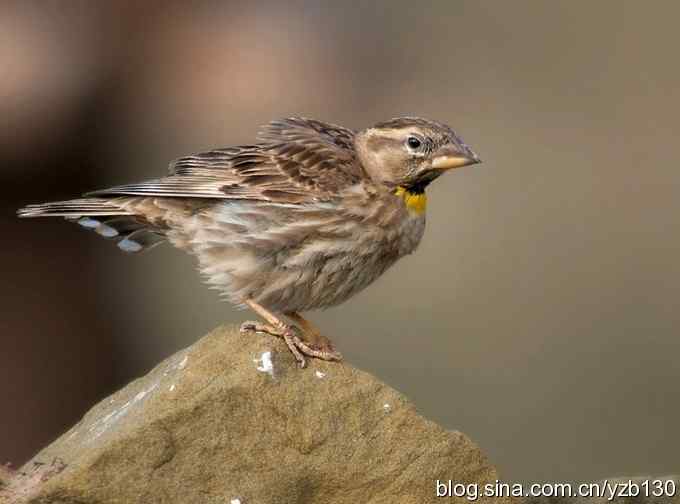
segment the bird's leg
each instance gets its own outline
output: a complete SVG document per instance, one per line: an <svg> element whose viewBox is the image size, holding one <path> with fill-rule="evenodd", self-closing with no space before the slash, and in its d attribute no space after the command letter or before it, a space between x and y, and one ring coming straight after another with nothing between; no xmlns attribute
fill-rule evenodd
<svg viewBox="0 0 680 504"><path fill-rule="evenodd" d="M317 328L309 321L296 312L286 312L285 315L289 318L294 321L301 330L304 336L305 341L309 346L324 354L318 358L325 360L334 360L338 361L342 360L342 355L335 348L333 344L327 337L323 336Z"/></svg>
<svg viewBox="0 0 680 504"><path fill-rule="evenodd" d="M262 324L255 322L248 321L243 323L240 329L242 333L249 331L262 332L283 338L300 367L306 367L306 360L298 349L295 339L299 340L290 327L282 321L274 314L259 304L249 298L243 301L246 304L261 317L267 321L267 324Z"/></svg>
<svg viewBox="0 0 680 504"><path fill-rule="evenodd" d="M329 352L322 350L318 350L310 346L300 339L296 333L294 327L287 324L273 313L261 305L251 299L246 299L242 301L267 322L266 324L262 324L255 322L246 322L241 325L241 332L246 332L251 331L262 332L283 338L286 344L298 363L300 367L304 368L306 364L305 354L307 356L329 360Z"/></svg>

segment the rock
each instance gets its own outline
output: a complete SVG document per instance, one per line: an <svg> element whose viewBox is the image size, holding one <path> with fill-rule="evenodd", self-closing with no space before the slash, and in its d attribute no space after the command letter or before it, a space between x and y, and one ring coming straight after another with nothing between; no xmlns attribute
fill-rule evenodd
<svg viewBox="0 0 680 504"><path fill-rule="evenodd" d="M345 364L311 361L308 369L300 370L280 340L264 335L242 335L234 328L220 328L157 366L153 371L93 407L79 423L34 457L3 492L5 499L41 504L172 503L192 504L211 503L253 504L318 503L412 503L441 502L435 495L435 480L451 480L464 484L493 482L499 477L475 444L460 432L448 431L418 415L407 399L370 375ZM507 499L489 499L484 502L501 502Z"/></svg>
<svg viewBox="0 0 680 504"><path fill-rule="evenodd" d="M7 486L14 477L14 473L9 466L5 465L0 465L0 491Z"/></svg>

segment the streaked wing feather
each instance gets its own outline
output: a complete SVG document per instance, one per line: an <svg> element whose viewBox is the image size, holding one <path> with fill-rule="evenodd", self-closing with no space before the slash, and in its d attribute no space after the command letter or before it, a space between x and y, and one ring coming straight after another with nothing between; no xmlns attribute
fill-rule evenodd
<svg viewBox="0 0 680 504"><path fill-rule="evenodd" d="M292 117L287 119L275 120L261 128L258 137L262 141L276 143L323 144L336 150L336 155L341 156L352 153L355 131L333 124L305 118Z"/></svg>
<svg viewBox="0 0 680 504"><path fill-rule="evenodd" d="M224 198L225 194L221 189L225 182L213 176L206 175L202 176L183 175L174 175L165 178L118 186L112 188L90 192L86 196L129 195L148 196L161 196L174 197L179 196L209 198Z"/></svg>
<svg viewBox="0 0 680 504"><path fill-rule="evenodd" d="M117 205L113 201L106 199L82 199L71 200L29 205L19 210L18 217L37 217L50 216L77 217L85 215L94 216L113 216L127 215L131 213L127 210Z"/></svg>
<svg viewBox="0 0 680 504"><path fill-rule="evenodd" d="M308 119L292 118L273 122L263 128L258 138L265 143L217 149L180 158L170 165L168 177L91 192L88 196L134 195L145 196L238 199L249 199L287 203L301 203L332 199L344 187L357 183L364 174L355 156L353 146L354 132L345 128Z"/></svg>

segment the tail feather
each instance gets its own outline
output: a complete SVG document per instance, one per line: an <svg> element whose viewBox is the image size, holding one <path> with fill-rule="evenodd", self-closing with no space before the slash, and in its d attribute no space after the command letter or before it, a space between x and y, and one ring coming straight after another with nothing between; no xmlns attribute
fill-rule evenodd
<svg viewBox="0 0 680 504"><path fill-rule="evenodd" d="M148 228L144 228L134 232L126 236L121 240L117 244L120 249L126 252L133 253L150 250L165 241L165 236Z"/></svg>
<svg viewBox="0 0 680 504"><path fill-rule="evenodd" d="M165 240L163 233L149 224L143 217L117 204L114 200L102 198L87 198L74 200L46 203L26 206L18 211L18 216L22 218L45 217L64 217L67 221L75 222L86 229L91 230L108 239L115 240L120 249L129 253L135 253L151 249Z"/></svg>

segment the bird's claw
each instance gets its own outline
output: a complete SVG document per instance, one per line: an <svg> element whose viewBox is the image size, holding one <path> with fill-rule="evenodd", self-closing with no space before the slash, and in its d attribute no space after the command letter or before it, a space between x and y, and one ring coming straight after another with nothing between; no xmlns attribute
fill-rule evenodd
<svg viewBox="0 0 680 504"><path fill-rule="evenodd" d="M300 338L297 333L297 327L293 326L282 325L282 327L275 327L268 324L264 324L253 321L247 321L241 324L240 331L243 334L250 332L257 332L269 334L283 339L291 353L292 353L300 368L305 368L307 364L305 356L322 359L328 361L338 361L342 360L342 355L333 348L330 344L326 347L318 348L307 343Z"/></svg>

